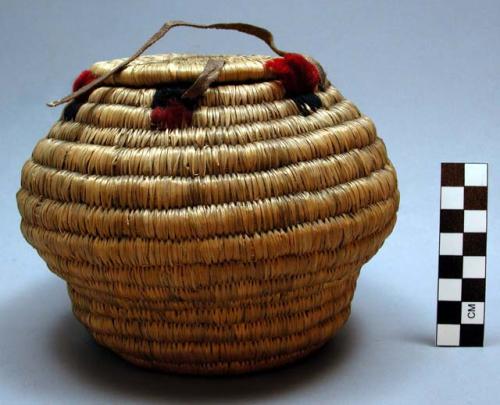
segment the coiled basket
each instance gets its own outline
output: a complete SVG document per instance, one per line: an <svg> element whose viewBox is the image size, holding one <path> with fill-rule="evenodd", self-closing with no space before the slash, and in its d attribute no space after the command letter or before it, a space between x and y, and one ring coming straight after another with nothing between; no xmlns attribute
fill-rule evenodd
<svg viewBox="0 0 500 405"><path fill-rule="evenodd" d="M17 195L22 232L55 274L66 280L75 315L97 341L136 365L167 371L202 374L240 373L273 367L293 361L322 346L347 320L360 268L377 252L395 224L399 198L396 174L372 122L328 82L321 67L314 59L278 50L269 31L246 24L197 25L176 21L167 23L130 58L96 63L75 81L73 94L50 105L68 102L60 119L37 145L22 171L21 188ZM280 56L207 56L176 54L141 56L142 52L174 26L238 30L261 38Z"/></svg>

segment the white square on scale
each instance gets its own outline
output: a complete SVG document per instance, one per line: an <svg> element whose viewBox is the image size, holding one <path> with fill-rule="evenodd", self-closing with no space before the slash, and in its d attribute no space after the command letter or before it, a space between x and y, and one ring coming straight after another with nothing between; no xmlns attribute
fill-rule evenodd
<svg viewBox="0 0 500 405"><path fill-rule="evenodd" d="M463 278L485 278L486 268L486 258L483 256L463 256Z"/></svg>
<svg viewBox="0 0 500 405"><path fill-rule="evenodd" d="M462 255L463 249L463 233L440 233L440 255L452 255L457 256Z"/></svg>
<svg viewBox="0 0 500 405"><path fill-rule="evenodd" d="M464 209L464 187L448 187L446 186L441 188L441 209Z"/></svg>
<svg viewBox="0 0 500 405"><path fill-rule="evenodd" d="M438 288L438 301L460 301L462 294L462 279L439 279Z"/></svg>
<svg viewBox="0 0 500 405"><path fill-rule="evenodd" d="M462 307L461 324L484 324L484 302L462 302Z"/></svg>
<svg viewBox="0 0 500 405"><path fill-rule="evenodd" d="M464 232L470 232L472 233L477 232L486 232L487 224L487 212L484 210L464 210Z"/></svg>
<svg viewBox="0 0 500 405"><path fill-rule="evenodd" d="M441 346L459 346L460 340L460 325L442 324L437 324L437 344Z"/></svg>
<svg viewBox="0 0 500 405"><path fill-rule="evenodd" d="M464 174L465 186L487 186L487 164L483 163L471 163L469 164L465 164Z"/></svg>

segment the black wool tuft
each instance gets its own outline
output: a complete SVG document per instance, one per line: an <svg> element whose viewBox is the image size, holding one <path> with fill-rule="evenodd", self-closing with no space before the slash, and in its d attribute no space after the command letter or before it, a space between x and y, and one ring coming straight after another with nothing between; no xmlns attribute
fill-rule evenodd
<svg viewBox="0 0 500 405"><path fill-rule="evenodd" d="M321 100L317 95L313 93L295 96L291 98L297 106L302 116L307 116L314 112L323 107Z"/></svg>
<svg viewBox="0 0 500 405"><path fill-rule="evenodd" d="M183 99L181 98L182 94L191 86L188 84L178 84L174 86L166 86L158 88L157 89L153 97L151 108L162 107L166 107L170 101L175 100L180 102L189 109L193 110L195 108L196 100Z"/></svg>
<svg viewBox="0 0 500 405"><path fill-rule="evenodd" d="M63 111L62 118L65 121L74 121L79 110L83 103L83 102L75 100L73 100L73 101L66 105L66 106Z"/></svg>

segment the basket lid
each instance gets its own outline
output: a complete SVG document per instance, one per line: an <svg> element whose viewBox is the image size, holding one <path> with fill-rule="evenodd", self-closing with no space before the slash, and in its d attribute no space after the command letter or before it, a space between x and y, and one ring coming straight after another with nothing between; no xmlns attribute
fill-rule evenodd
<svg viewBox="0 0 500 405"><path fill-rule="evenodd" d="M137 86L152 86L165 83L180 82L194 82L204 70L209 60L224 60L224 65L220 71L215 82L238 82L261 81L270 79L270 74L265 68L265 62L273 58L271 56L255 55L201 55L174 53L169 54L147 55L142 55L130 62L121 70L106 78L104 84L136 87ZM126 58L97 62L89 69L97 76L105 76L126 60Z"/></svg>

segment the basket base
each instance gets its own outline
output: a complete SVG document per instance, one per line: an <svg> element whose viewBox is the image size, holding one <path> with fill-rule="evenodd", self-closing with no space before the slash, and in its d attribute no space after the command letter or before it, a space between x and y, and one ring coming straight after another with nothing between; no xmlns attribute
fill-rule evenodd
<svg viewBox="0 0 500 405"><path fill-rule="evenodd" d="M220 363L214 366L213 364L205 366L201 364L199 365L187 365L168 363L164 363L156 361L150 361L132 356L128 355L118 355L127 361L137 366L148 369L161 372L190 375L234 375L254 373L267 370L281 367L290 364L299 360L318 350L326 344L330 339L328 339L305 350L301 350L293 353L289 353L272 358L253 362L251 364L245 365L238 362L232 362Z"/></svg>
<svg viewBox="0 0 500 405"><path fill-rule="evenodd" d="M322 326L327 333L327 337L302 349L253 360L239 361L226 361L199 363L177 362L140 357L133 354L120 352L113 348L105 338L88 328L89 332L99 344L107 348L125 360L137 366L148 369L166 373L171 373L189 375L233 375L253 373L280 367L294 362L301 359L318 350L327 343L346 322L350 314L350 303L344 310L328 322L328 324Z"/></svg>
<svg viewBox="0 0 500 405"><path fill-rule="evenodd" d="M72 284L68 284L68 290L73 306L74 315L89 331L97 342L137 366L170 373L201 375L230 375L247 373L274 368L296 361L321 347L344 325L348 318L361 262L346 271L345 276L315 287L307 286L297 289L256 298L241 306L223 306L206 304L202 309L194 303L170 300L159 303L149 301L146 308L143 301L123 300ZM197 318L188 322L188 316ZM236 323L235 316L241 321Z"/></svg>

